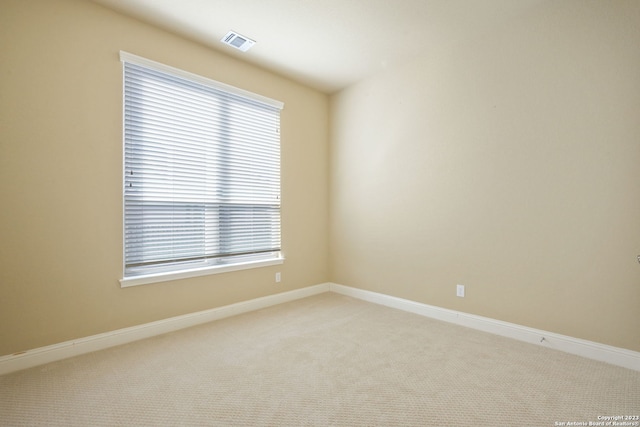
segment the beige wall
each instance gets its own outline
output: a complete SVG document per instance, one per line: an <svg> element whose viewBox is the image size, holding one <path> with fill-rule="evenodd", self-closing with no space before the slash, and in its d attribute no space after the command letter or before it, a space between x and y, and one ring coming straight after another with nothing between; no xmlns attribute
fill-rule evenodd
<svg viewBox="0 0 640 427"><path fill-rule="evenodd" d="M50 344L316 284L328 281L328 96L86 1L48 0L0 0L0 356ZM121 189L122 159L122 74L118 53L120 49L283 101L282 140L283 243L286 259L284 265L121 289L118 282L122 274L122 212ZM274 283L274 272L282 271L282 284Z"/></svg>
<svg viewBox="0 0 640 427"><path fill-rule="evenodd" d="M330 205L332 281L347 285L634 350L640 352L640 266L636 259L640 248L640 1L548 1L528 14L477 38L380 74L331 97L331 168ZM454 296L456 283L467 285L465 299Z"/></svg>
<svg viewBox="0 0 640 427"><path fill-rule="evenodd" d="M634 259L640 252L640 50L640 4L636 1L554 1L475 40L469 40L368 79L330 98L293 82L83 0L0 0L0 356L28 349L333 280L348 285L640 351L640 266ZM279 266L122 289L117 282L122 274L122 217L121 67L118 50L124 50L286 102L282 117L283 239L287 262ZM455 298L455 284L467 285L467 298ZM283 272L283 284L274 284L274 272Z"/></svg>

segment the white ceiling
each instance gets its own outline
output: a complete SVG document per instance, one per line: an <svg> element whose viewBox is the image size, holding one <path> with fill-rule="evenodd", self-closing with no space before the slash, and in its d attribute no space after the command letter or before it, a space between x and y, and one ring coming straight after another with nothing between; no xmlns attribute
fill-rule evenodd
<svg viewBox="0 0 640 427"><path fill-rule="evenodd" d="M91 0L95 2L205 44L215 49L269 69L327 93L332 93L384 69L407 61L417 56L428 57L438 49L473 38L547 0ZM246 53L219 42L230 29L258 42Z"/></svg>

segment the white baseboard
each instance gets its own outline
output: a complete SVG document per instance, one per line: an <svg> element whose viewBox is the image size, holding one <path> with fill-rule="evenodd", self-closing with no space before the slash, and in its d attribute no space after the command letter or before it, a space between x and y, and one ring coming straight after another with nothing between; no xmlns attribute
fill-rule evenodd
<svg viewBox="0 0 640 427"><path fill-rule="evenodd" d="M76 356L159 335L197 325L232 316L303 298L329 291L330 285L326 283L268 296L225 306L184 315L140 325L38 348L15 354L0 357L0 375L9 373Z"/></svg>
<svg viewBox="0 0 640 427"><path fill-rule="evenodd" d="M640 353L607 345L571 337L506 322L429 305L378 293L336 284L330 282L330 291L370 302L471 328L545 347L630 369L640 371Z"/></svg>
<svg viewBox="0 0 640 427"><path fill-rule="evenodd" d="M17 371L159 335L224 318L311 296L330 291L374 303L510 338L558 350L634 370L640 371L640 353L628 350L501 321L429 305L378 293L331 283L317 285L189 314L73 340L10 355L0 357L0 375Z"/></svg>

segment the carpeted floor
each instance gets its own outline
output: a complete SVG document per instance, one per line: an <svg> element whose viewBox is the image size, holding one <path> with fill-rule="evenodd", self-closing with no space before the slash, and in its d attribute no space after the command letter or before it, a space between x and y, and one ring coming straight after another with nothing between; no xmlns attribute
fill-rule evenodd
<svg viewBox="0 0 640 427"><path fill-rule="evenodd" d="M54 363L0 377L0 425L7 426L327 426L557 426L563 423L597 423L600 417L640 416L640 372L633 371L403 312L332 293L327 293L142 341Z"/></svg>

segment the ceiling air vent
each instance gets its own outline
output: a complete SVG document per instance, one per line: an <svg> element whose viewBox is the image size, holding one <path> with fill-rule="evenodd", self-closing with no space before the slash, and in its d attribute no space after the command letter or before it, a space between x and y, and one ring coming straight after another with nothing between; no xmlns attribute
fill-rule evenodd
<svg viewBox="0 0 640 427"><path fill-rule="evenodd" d="M233 31L229 31L221 40L222 42L226 44L236 48L244 52L246 51L254 45L255 41L248 38L237 33Z"/></svg>

